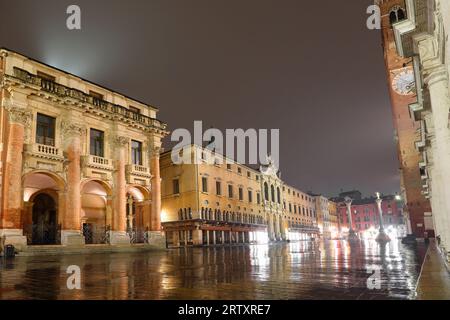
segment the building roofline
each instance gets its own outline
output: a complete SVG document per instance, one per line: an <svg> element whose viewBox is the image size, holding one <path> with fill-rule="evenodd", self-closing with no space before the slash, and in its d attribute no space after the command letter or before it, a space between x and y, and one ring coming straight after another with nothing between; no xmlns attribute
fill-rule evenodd
<svg viewBox="0 0 450 320"><path fill-rule="evenodd" d="M240 163L222 154L219 154L224 158L230 160L235 164L240 165L256 173L262 175L260 174L264 174L260 172L260 171L245 164ZM309 196L311 195L307 192L301 190L296 187L294 187L290 185L285 182L280 178L280 179L286 187L297 190L297 191ZM204 150L206 148L204 147L194 143L192 143L186 146L193 147ZM165 151L162 154L161 152L161 156L164 156L169 153L172 152L173 148L172 149Z"/></svg>
<svg viewBox="0 0 450 320"><path fill-rule="evenodd" d="M0 47L0 51L5 51L9 53L12 53L23 57L29 60L55 70L79 79L84 82L100 87L111 92L122 96L126 98L137 102L157 111L159 111L159 107L154 106L131 97L127 95L94 82L83 78L79 76L69 72L56 67L50 65L21 53L11 49L4 47Z"/></svg>

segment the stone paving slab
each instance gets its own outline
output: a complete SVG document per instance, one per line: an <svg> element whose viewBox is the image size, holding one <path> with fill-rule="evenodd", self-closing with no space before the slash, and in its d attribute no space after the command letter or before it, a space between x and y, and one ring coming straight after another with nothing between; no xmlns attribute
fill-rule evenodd
<svg viewBox="0 0 450 320"><path fill-rule="evenodd" d="M416 293L416 299L423 300L450 300L450 273L446 266L446 262L442 256L435 242L431 242L426 255L419 278Z"/></svg>

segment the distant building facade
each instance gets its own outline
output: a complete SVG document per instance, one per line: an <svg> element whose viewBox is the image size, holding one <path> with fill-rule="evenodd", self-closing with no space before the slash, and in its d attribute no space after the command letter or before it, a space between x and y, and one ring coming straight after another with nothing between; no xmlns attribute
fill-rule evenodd
<svg viewBox="0 0 450 320"><path fill-rule="evenodd" d="M9 50L1 49L0 54L0 174L0 239L3 244L14 244L19 251L28 246L49 244L78 245L103 243L112 244L128 244L132 242L148 242L148 238L161 239L160 208L161 204L159 162L162 138L167 134L165 124L156 119L157 109L87 81L68 73L51 67Z"/></svg>
<svg viewBox="0 0 450 320"><path fill-rule="evenodd" d="M340 233L340 227L338 209L338 204L334 201L328 198L329 223L330 227L330 233L331 239L335 239L339 237Z"/></svg>
<svg viewBox="0 0 450 320"><path fill-rule="evenodd" d="M311 197L302 192L285 184L277 174L278 169L270 166L263 167L259 170L238 163L199 146L192 145L185 150L191 159L200 159L200 163L184 164L173 164L171 152L162 153L161 160L162 192L162 212L163 226L169 246L210 245L235 244L290 240L310 239L316 237L318 233L315 208Z"/></svg>
<svg viewBox="0 0 450 320"><path fill-rule="evenodd" d="M328 199L322 195L310 194L314 199L317 212L317 222L320 232L325 239L330 239L331 237L331 227L329 211L329 206Z"/></svg>
<svg viewBox="0 0 450 320"><path fill-rule="evenodd" d="M351 207L352 221L352 226L353 230L361 235L369 231L375 231L379 228L380 222L378 209L374 197L362 198L358 200L353 200ZM387 196L382 196L383 225L387 228L391 227L400 233L404 233L404 224L402 202L397 200L394 195L389 195ZM337 205L339 220L341 230L350 228L347 212L347 208L344 202L337 202Z"/></svg>

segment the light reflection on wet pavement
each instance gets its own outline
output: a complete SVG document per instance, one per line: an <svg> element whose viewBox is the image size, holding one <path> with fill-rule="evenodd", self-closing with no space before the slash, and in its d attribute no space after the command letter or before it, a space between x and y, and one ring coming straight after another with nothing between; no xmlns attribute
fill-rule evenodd
<svg viewBox="0 0 450 320"><path fill-rule="evenodd" d="M424 245L406 246L395 240L381 248L376 242L363 242L355 244L337 240L319 243L299 242L286 244L178 249L158 252L25 257L18 257L0 263L0 299L325 299L410 299L415 297L415 287L426 249ZM81 290L69 290L65 284L69 275L65 272L70 265L78 265L81 269ZM381 289L368 290L367 281L377 266L381 268Z"/></svg>

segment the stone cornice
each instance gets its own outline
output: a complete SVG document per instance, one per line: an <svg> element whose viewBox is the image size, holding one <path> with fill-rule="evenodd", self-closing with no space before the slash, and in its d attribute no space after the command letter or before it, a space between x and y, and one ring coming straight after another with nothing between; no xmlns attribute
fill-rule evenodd
<svg viewBox="0 0 450 320"><path fill-rule="evenodd" d="M102 100L97 99L90 95L76 89L72 88L53 82L45 81L36 76L15 66L14 71L14 75L6 75L5 79L11 87L26 87L30 89L32 94L51 101L57 103L79 108L83 108L85 112L96 114L103 118L107 118L113 121L120 121L132 127L164 137L169 133L166 129L167 125L156 118L152 118L141 114L134 113L125 107Z"/></svg>

